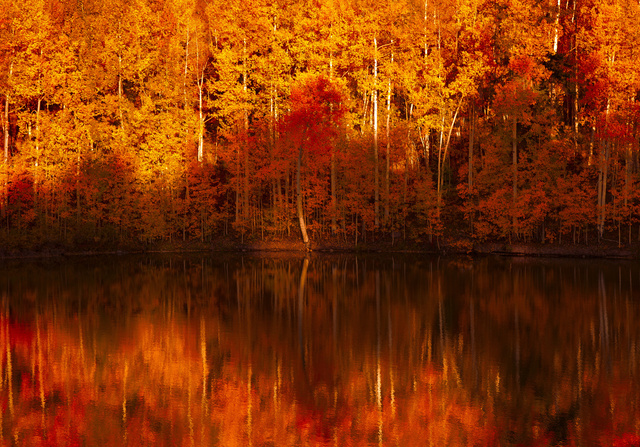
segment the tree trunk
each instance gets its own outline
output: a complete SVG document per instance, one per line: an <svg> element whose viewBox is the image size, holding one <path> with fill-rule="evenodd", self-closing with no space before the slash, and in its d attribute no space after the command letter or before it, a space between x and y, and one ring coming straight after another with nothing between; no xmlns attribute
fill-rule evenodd
<svg viewBox="0 0 640 447"><path fill-rule="evenodd" d="M5 96L4 112L3 119L4 149L4 162L5 166L8 162L9 156L9 96L7 93Z"/></svg>
<svg viewBox="0 0 640 447"><path fill-rule="evenodd" d="M436 190L437 188L437 206L438 220L440 217L440 212L442 192L442 188L443 180L442 182L443 175L442 171L444 163L443 161L444 129L444 123L445 117L443 112L442 117L442 122L440 130L440 134L438 150L437 181Z"/></svg>
<svg viewBox="0 0 640 447"><path fill-rule="evenodd" d="M204 76L204 72L206 65L206 60L202 67L200 67L200 56L198 35L196 33L196 62L198 71L197 74L198 78L197 78L199 114L198 135L198 144L197 161L202 163L203 159L204 124L203 109L203 98Z"/></svg>
<svg viewBox="0 0 640 447"><path fill-rule="evenodd" d="M247 93L248 89L247 54L247 48L246 37L243 44L243 87L244 97L243 110L244 132L243 138L244 162L243 197L243 205L244 210L243 215L248 218L249 212L249 161L248 138L249 125L248 120L248 112Z"/></svg>
<svg viewBox="0 0 640 447"><path fill-rule="evenodd" d="M560 17L560 11L561 7L560 0L557 0L557 5L555 21L554 28L554 33L553 52L557 54L558 47L559 35L559 31L560 23L559 25Z"/></svg>
<svg viewBox="0 0 640 447"><path fill-rule="evenodd" d="M118 108L120 123L120 128L122 132L123 128L123 117L122 102L123 88L122 83L121 60L122 58L120 54L118 56Z"/></svg>
<svg viewBox="0 0 640 447"><path fill-rule="evenodd" d="M235 193L235 222L238 223L240 218L240 146L241 145L237 144L236 153L236 170Z"/></svg>
<svg viewBox="0 0 640 447"><path fill-rule="evenodd" d="M387 106L386 129L386 155L385 178L385 204L384 221L388 224L390 212L390 163L390 127L391 105L391 78L389 76L387 94ZM391 62L393 65L393 53L391 56Z"/></svg>
<svg viewBox="0 0 640 447"><path fill-rule="evenodd" d="M33 187L34 197L34 207L36 211L38 208L38 169L39 165L40 145L40 120L41 104L42 100L40 96L37 101L36 119L35 138L35 158Z"/></svg>
<svg viewBox="0 0 640 447"><path fill-rule="evenodd" d="M630 144L625 152L625 175L624 198L624 207L627 208L628 204L629 194L631 183L631 177L632 165L631 167L632 159L632 149Z"/></svg>
<svg viewBox="0 0 640 447"><path fill-rule="evenodd" d="M189 47L190 37L189 32L189 28L187 25L186 32L185 57L185 60L183 76L183 82L184 110L186 113L187 107L187 79L188 69Z"/></svg>
<svg viewBox="0 0 640 447"><path fill-rule="evenodd" d="M337 221L336 217L337 213L336 183L336 173L335 146L331 153L330 177L331 185L331 231L334 235L337 231Z"/></svg>
<svg viewBox="0 0 640 447"><path fill-rule="evenodd" d="M442 198L443 182L444 178L443 171L446 160L448 154L448 150L452 133L463 98L460 98L454 114L453 115L451 123L449 127L448 133L446 141L444 141L445 123L445 116L443 112L442 123L440 133L440 139L438 153L437 191L437 212L438 220L440 217L440 213L442 202Z"/></svg>
<svg viewBox="0 0 640 447"><path fill-rule="evenodd" d="M203 159L203 143L204 123L202 106L203 100L203 87L201 82L198 83L199 95L199 113L198 146L197 161L202 163Z"/></svg>
<svg viewBox="0 0 640 447"><path fill-rule="evenodd" d="M378 106L377 102L378 96L377 87L378 71L377 48L377 40L374 36L374 81L373 102L373 134L374 156L374 225L376 229L379 225L379 174L378 139Z"/></svg>
<svg viewBox="0 0 640 447"><path fill-rule="evenodd" d="M424 52L423 57L424 55L425 68L425 70L427 66L428 48L428 32L427 28L428 18L428 0L425 0L424 5L424 23L423 36Z"/></svg>
<svg viewBox="0 0 640 447"><path fill-rule="evenodd" d="M335 155L336 148L332 146L331 153L330 167L331 209L331 231L332 235L335 235L337 231L337 196L336 191L337 187L336 182L337 182L336 163L336 153ZM333 82L333 50L331 49L329 56L329 80ZM329 36L330 46L332 48L333 36L333 26L331 23ZM333 103L330 108L333 112Z"/></svg>
<svg viewBox="0 0 640 447"><path fill-rule="evenodd" d="M471 108L470 123L469 137L468 160L468 191L470 195L473 188L473 152L475 141L475 106L472 102Z"/></svg>
<svg viewBox="0 0 640 447"><path fill-rule="evenodd" d="M308 246L309 240L303 213L303 206L301 186L301 164L302 162L303 148L301 144L299 151L297 162L296 179L296 191L297 197L296 199L297 211L301 233L304 244Z"/></svg>
<svg viewBox="0 0 640 447"><path fill-rule="evenodd" d="M516 204L517 198L517 188L518 172L517 149L517 120L514 112L512 128L512 172L513 182L512 201L513 217L512 215L513 223L513 233L516 234L517 232Z"/></svg>
<svg viewBox="0 0 640 447"><path fill-rule="evenodd" d="M80 184L80 168L81 158L80 151L81 153L80 145L78 145L77 150L77 154L76 177L76 212L77 212L76 216L77 222L76 231L78 231L78 226L80 222L81 211L81 207L80 192L81 191Z"/></svg>
<svg viewBox="0 0 640 447"><path fill-rule="evenodd" d="M629 243L631 243L631 212L628 207L630 188L631 190L632 160L632 148L630 144L625 152L626 161L625 159L625 176L624 199L624 209L626 213L628 218L629 230Z"/></svg>
<svg viewBox="0 0 640 447"><path fill-rule="evenodd" d="M3 181L4 183L2 203L2 217L4 217L6 213L8 202L7 190L8 178L8 173L9 165L8 167L9 153L9 95L5 94L5 100L3 118L2 124L4 140L3 174L4 178Z"/></svg>
<svg viewBox="0 0 640 447"><path fill-rule="evenodd" d="M607 182L610 147L610 143L607 139L604 143L604 147L602 151L598 180L598 235L599 239L603 237L606 212L606 198Z"/></svg>

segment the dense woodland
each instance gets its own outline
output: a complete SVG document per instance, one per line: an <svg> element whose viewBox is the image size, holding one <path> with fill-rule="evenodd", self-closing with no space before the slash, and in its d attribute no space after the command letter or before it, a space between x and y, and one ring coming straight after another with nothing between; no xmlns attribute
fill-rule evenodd
<svg viewBox="0 0 640 447"><path fill-rule="evenodd" d="M640 239L639 143L640 101L639 49L640 5L636 0L397 0L391 1L329 0L325 1L117 0L105 3L93 0L0 0L0 86L3 155L0 176L1 239L6 243L36 246L46 243L78 244L196 240L207 242L224 236L244 240L296 237L305 241L332 238L350 243L397 238L428 243L453 235L471 240L590 243L606 239L629 243Z"/></svg>

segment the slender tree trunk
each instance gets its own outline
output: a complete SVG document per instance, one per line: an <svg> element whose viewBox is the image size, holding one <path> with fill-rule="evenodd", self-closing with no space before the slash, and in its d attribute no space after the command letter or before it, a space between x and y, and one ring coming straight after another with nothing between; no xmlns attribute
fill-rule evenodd
<svg viewBox="0 0 640 447"><path fill-rule="evenodd" d="M206 60L200 68L200 56L198 35L196 33L196 57L198 73L197 72L198 80L197 78L198 96L199 122L198 129L198 144L197 161L202 163L203 159L204 131L203 101L204 75L206 64Z"/></svg>
<svg viewBox="0 0 640 447"><path fill-rule="evenodd" d="M238 148L236 156L237 162L236 176L235 189L235 222L238 223L239 221L240 204L239 191L239 178L240 164L239 160L240 154L239 155L239 150Z"/></svg>
<svg viewBox="0 0 640 447"><path fill-rule="evenodd" d="M299 151L297 160L296 181L296 201L298 218L303 241L307 247L309 243L306 226L303 213L303 206L301 186L301 167L303 151L303 147L301 144Z"/></svg>
<svg viewBox="0 0 640 447"><path fill-rule="evenodd" d="M374 156L374 225L376 229L379 225L379 168L378 145L378 93L377 89L378 71L377 46L377 40L374 36L374 81L373 102L373 134Z"/></svg>
<svg viewBox="0 0 640 447"><path fill-rule="evenodd" d="M437 211L438 219L440 218L440 214L442 202L442 195L444 176L443 172L448 153L448 149L450 145L450 141L452 133L463 98L460 98L450 124L446 141L444 140L445 124L445 117L443 112L440 134L440 138L438 154L437 190Z"/></svg>
<svg viewBox="0 0 640 447"><path fill-rule="evenodd" d="M284 227L280 225L283 220L283 216L286 216L285 208L285 204L282 192L281 179L279 174L275 181L276 185L275 184L276 192L277 208L277 212L275 216L278 223L277 227L279 232Z"/></svg>
<svg viewBox="0 0 640 447"><path fill-rule="evenodd" d="M630 189L631 189L632 162L632 147L630 144L625 152L626 161L625 159L625 176L624 199L624 209L628 218L629 232L629 243L631 243L631 212L628 207Z"/></svg>
<svg viewBox="0 0 640 447"><path fill-rule="evenodd" d="M2 123L4 140L3 149L4 147L3 158L3 181L4 183L2 203L2 216L3 218L6 214L8 202L7 189L9 169L8 160L9 162L9 96L7 92L5 95L3 119Z"/></svg>
<svg viewBox="0 0 640 447"><path fill-rule="evenodd" d="M599 169L598 182L598 234L599 240L603 236L606 213L606 197L609 159L610 143L607 139L602 145L604 146L601 152L601 160Z"/></svg>
<svg viewBox="0 0 640 447"><path fill-rule="evenodd" d="M290 236L290 229L291 221L289 217L290 203L290 197L292 197L292 193L290 185L291 181L290 180L290 176L289 167L287 167L285 174L285 188L284 207L286 228L287 236Z"/></svg>
<svg viewBox="0 0 640 447"><path fill-rule="evenodd" d="M337 208L336 185L336 160L335 147L333 147L331 153L331 166L330 170L331 190L331 230L332 234L335 234L337 230L337 221L336 217L337 213Z"/></svg>
<svg viewBox="0 0 640 447"><path fill-rule="evenodd" d="M121 62L122 57L119 53L118 58L118 105L119 119L120 121L119 126L122 132L123 128L123 117L122 102L123 90L122 79Z"/></svg>
<svg viewBox="0 0 640 447"><path fill-rule="evenodd" d="M573 45L574 51L574 64L573 68L574 72L573 117L574 143L574 151L577 152L578 146L579 115L579 89L578 78L579 80L578 69L579 54L578 52L579 48L578 33L576 20L576 0L573 0L573 8L571 21L574 25L573 36L574 41Z"/></svg>
<svg viewBox="0 0 640 447"><path fill-rule="evenodd" d="M518 171L517 150L517 119L514 112L513 120L512 125L512 174L513 180L512 203L513 215L512 217L513 233L517 235L517 223L516 212L517 192Z"/></svg>
<svg viewBox="0 0 640 447"><path fill-rule="evenodd" d="M437 187L437 206L438 220L440 216L441 199L442 195L442 189L443 181L442 183L443 173L442 173L444 162L443 163L444 155L443 157L444 134L444 125L445 117L443 112L442 115L442 122L440 128L440 134L438 150L437 182L436 189Z"/></svg>
<svg viewBox="0 0 640 447"><path fill-rule="evenodd" d="M468 191L470 195L473 188L473 152L475 141L475 105L472 101L471 107L470 122L469 138L468 159Z"/></svg>
<svg viewBox="0 0 640 447"><path fill-rule="evenodd" d="M391 107L391 96L392 92L391 79L389 76L387 94L387 106L386 129L386 155L385 178L385 204L384 221L388 224L390 212L390 147L390 129ZM391 59L392 66L394 57L392 53Z"/></svg>
<svg viewBox="0 0 640 447"><path fill-rule="evenodd" d="M631 184L631 171L632 155L631 151L632 149L630 144L625 151L625 175L624 198L624 207L627 208L628 204L629 193Z"/></svg>
<svg viewBox="0 0 640 447"><path fill-rule="evenodd" d="M38 164L39 153L40 147L40 116L42 99L40 96L37 101L36 120L35 136L36 140L35 142L36 144L36 167Z"/></svg>
<svg viewBox="0 0 640 447"><path fill-rule="evenodd" d="M330 170L331 194L331 232L334 236L337 231L337 196L336 189L337 191L336 152L335 154L336 149L334 145L331 150ZM329 80L333 81L333 52L331 48L329 56ZM330 28L330 36L329 34L330 45L332 45L333 39L333 27L331 23ZM333 111L333 103L331 106L331 111Z"/></svg>
<svg viewBox="0 0 640 447"><path fill-rule="evenodd" d="M7 165L9 157L9 96L10 95L6 94L4 104L3 124L4 146L4 164Z"/></svg>
<svg viewBox="0 0 640 447"><path fill-rule="evenodd" d="M187 25L186 32L185 57L184 71L183 74L183 96L184 106L183 110L186 112L188 103L187 98L187 82L188 66L189 50L190 36L189 32L189 28Z"/></svg>
<svg viewBox="0 0 640 447"><path fill-rule="evenodd" d="M425 0L424 5L424 25L423 34L424 56L425 68L425 70L427 65L428 49L428 33L427 29L428 17L428 0Z"/></svg>
<svg viewBox="0 0 640 447"><path fill-rule="evenodd" d="M77 152L76 178L76 209L77 213L76 216L77 222L77 226L79 225L81 213L81 202L80 197L81 193L80 182L80 175L81 153L81 147L78 143ZM78 231L78 228L75 229Z"/></svg>
<svg viewBox="0 0 640 447"><path fill-rule="evenodd" d="M243 87L244 99L243 110L244 132L243 140L244 160L243 198L244 206L244 215L248 217L249 207L249 165L248 134L249 129L248 116L248 105L247 101L248 83L247 50L246 37L243 42Z"/></svg>
<svg viewBox="0 0 640 447"><path fill-rule="evenodd" d="M560 8L561 8L560 0L557 0L557 5L555 21L554 28L554 33L553 52L556 53L558 49L559 31Z"/></svg>
<svg viewBox="0 0 640 447"><path fill-rule="evenodd" d="M34 177L34 182L33 186L34 194L34 207L36 211L38 208L38 173L40 150L40 120L41 104L42 100L40 96L37 101L36 119L35 138L35 154Z"/></svg>
<svg viewBox="0 0 640 447"><path fill-rule="evenodd" d="M269 137L269 145L272 159L275 159L276 146L275 123L275 95L273 81L272 79L270 89L270 114ZM272 199L273 219L275 225L277 221L277 215L279 211L279 203L275 176L272 180L272 188L273 192Z"/></svg>
<svg viewBox="0 0 640 447"><path fill-rule="evenodd" d="M577 152L578 148L579 122L579 104L578 100L579 94L578 73L577 60L575 63L574 72L575 80L574 84L573 113L573 131L574 147L574 151ZM576 49L576 59L577 57L577 47Z"/></svg>
<svg viewBox="0 0 640 447"><path fill-rule="evenodd" d="M278 92L276 83L279 74L275 73L271 78L270 95L270 136L271 146L274 156L277 157L278 136L277 133L278 111ZM286 216L283 207L281 196L280 177L279 171L273 183L274 193L274 220L276 231L280 230L278 224L280 216ZM274 54L276 53L277 45L277 26L276 17L274 17L274 21L272 29L272 42L271 47Z"/></svg>
<svg viewBox="0 0 640 447"><path fill-rule="evenodd" d="M9 146L9 135L10 131L9 114L9 95L7 92L5 95L4 110L3 123L4 145L4 161L5 169L7 170L6 175L8 175ZM12 73L13 63L11 62L9 69L8 81L12 77ZM7 179L5 176L5 192L6 188Z"/></svg>
<svg viewBox="0 0 640 447"><path fill-rule="evenodd" d="M198 144L197 161L202 163L203 159L203 138L204 130L203 107L203 87L202 82L198 82L199 98L199 117L198 140Z"/></svg>

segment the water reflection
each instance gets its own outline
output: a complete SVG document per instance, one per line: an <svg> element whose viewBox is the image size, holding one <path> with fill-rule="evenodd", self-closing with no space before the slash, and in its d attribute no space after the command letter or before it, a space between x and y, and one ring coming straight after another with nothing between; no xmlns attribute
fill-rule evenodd
<svg viewBox="0 0 640 447"><path fill-rule="evenodd" d="M638 369L640 267L633 263L564 260L478 259L403 257L313 256L309 258L265 257L158 256L75 259L60 264L52 261L11 261L0 267L0 439L3 445L400 445L637 445L640 425Z"/></svg>

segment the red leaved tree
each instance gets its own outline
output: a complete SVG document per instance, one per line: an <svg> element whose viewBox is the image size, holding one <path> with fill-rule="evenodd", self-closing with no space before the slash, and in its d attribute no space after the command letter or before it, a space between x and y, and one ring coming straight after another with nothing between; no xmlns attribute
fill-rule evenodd
<svg viewBox="0 0 640 447"><path fill-rule="evenodd" d="M283 131L293 150L292 155L297 155L296 168L296 209L303 241L306 246L309 242L303 210L303 204L301 186L301 170L306 153L306 164L314 163L316 159L321 159L331 152L340 126L340 121L344 114L344 96L338 87L324 76L308 74L299 77L292 89L290 99L290 113L284 117Z"/></svg>

